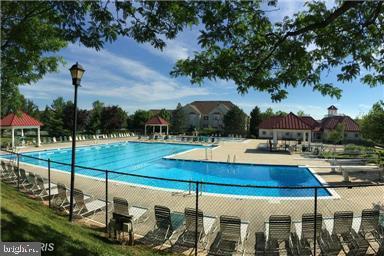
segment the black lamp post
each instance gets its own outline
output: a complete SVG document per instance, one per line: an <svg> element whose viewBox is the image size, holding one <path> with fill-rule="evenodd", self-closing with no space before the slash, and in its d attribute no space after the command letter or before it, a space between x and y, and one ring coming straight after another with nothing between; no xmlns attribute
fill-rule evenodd
<svg viewBox="0 0 384 256"><path fill-rule="evenodd" d="M72 77L72 83L75 87L74 98L73 120L72 133L72 151L71 172L70 193L70 206L69 221L72 221L73 211L73 198L74 188L75 166L75 159L76 141L77 119L77 92L78 88L80 85L81 79L85 71L83 67L79 64L76 61L76 64L74 65L69 69Z"/></svg>

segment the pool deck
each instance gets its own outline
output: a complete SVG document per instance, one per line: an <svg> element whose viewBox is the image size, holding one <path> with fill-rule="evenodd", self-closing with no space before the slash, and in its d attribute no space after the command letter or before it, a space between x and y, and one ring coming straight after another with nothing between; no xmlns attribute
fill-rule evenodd
<svg viewBox="0 0 384 256"><path fill-rule="evenodd" d="M249 222L248 238L245 244L246 254L254 252L255 238L255 232L263 231L269 216L275 214L291 215L293 221L300 221L302 213L311 213L314 209L314 202L313 198L301 200L282 200L275 198L256 199L235 197L215 196L203 194L199 199L199 209L203 210L205 214L213 216L228 215L238 216L243 220ZM235 154L237 163L321 166L330 166L329 162L309 159L300 161L301 155L293 154L263 152L257 149L261 142L265 144L265 140L247 140L243 142L223 142L216 148L206 154L206 149L197 149L174 156L174 158L181 159L228 162L228 154L232 162ZM154 225L153 205L164 205L176 212L183 212L186 207L195 207L195 193L181 192L173 192L123 184L122 182L108 181L108 199L111 200L115 196L127 198L130 204L147 207L150 211L148 220L134 226L139 242ZM348 210L353 211L356 216L360 215L362 210L377 205L384 207L384 186L348 189L342 188L334 190L338 196L331 199L318 199L318 212L322 213L324 217L332 217L335 211ZM76 176L75 187L81 189L86 193L101 199L105 198L105 181L82 176ZM332 173L330 168L311 168L321 179L330 184L343 184L343 175L336 173ZM375 182L377 177L373 174L366 174L356 173L351 178L352 184L358 184L362 182ZM52 182L61 182L69 187L69 173L53 171L51 176ZM18 152L24 152L57 148L70 147L72 143L58 143L43 146L39 148L24 148ZM46 169L39 167L21 164L22 167L29 171L33 171L43 176L47 177ZM120 141L137 140L133 138L120 138L111 140L103 140L97 143L108 143ZM214 252L216 242L215 238L217 229L211 237L210 249ZM94 219L104 224L105 215L100 213ZM77 142L78 146L94 144L96 142ZM185 248L177 246L173 249L178 252L184 252ZM204 250L201 255L207 254Z"/></svg>

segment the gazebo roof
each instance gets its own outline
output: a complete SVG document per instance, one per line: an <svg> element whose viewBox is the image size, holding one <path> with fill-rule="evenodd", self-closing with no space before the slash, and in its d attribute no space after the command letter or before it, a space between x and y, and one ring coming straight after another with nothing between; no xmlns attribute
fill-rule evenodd
<svg viewBox="0 0 384 256"><path fill-rule="evenodd" d="M165 120L162 118L158 116L154 116L156 117L153 117L146 122L146 125L168 125L169 123Z"/></svg>
<svg viewBox="0 0 384 256"><path fill-rule="evenodd" d="M6 116L0 120L0 126L3 127L21 127L42 126L43 124L39 121L34 118L23 112L21 112L21 114L19 116L15 113L11 113Z"/></svg>

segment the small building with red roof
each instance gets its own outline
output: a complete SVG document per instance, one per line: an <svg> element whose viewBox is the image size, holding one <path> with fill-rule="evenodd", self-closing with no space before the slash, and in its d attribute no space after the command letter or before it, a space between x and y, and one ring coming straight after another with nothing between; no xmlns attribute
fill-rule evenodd
<svg viewBox="0 0 384 256"><path fill-rule="evenodd" d="M277 116L269 118L260 123L259 128L259 138L272 138L274 143L277 143L277 139L283 139L287 140L294 139L298 139L309 142L311 141L312 131L313 127L310 122L305 120L291 112L285 116Z"/></svg>
<svg viewBox="0 0 384 256"><path fill-rule="evenodd" d="M15 130L20 129L21 129L21 135L23 138L24 134L24 130L27 129L37 129L37 146L41 145L40 144L40 127L44 125L39 121L34 118L23 112L19 113L11 113L6 116L0 120L0 128L3 129L7 129L11 130L12 138L12 148L16 147L15 146Z"/></svg>
<svg viewBox="0 0 384 256"><path fill-rule="evenodd" d="M159 132L161 135L163 131L163 127L166 127L166 135L170 134L169 133L169 123L165 120L159 116L155 116L151 118L145 123L145 136L147 133L147 127L152 127L152 133L154 134L156 131L156 127L159 127Z"/></svg>
<svg viewBox="0 0 384 256"><path fill-rule="evenodd" d="M351 117L344 115L338 115L336 107L333 105L328 108L328 115L319 121L316 120L310 116L298 116L293 113L292 112L285 116L275 116L262 121L259 126L259 137L264 138L273 139L276 144L278 139L289 140L300 140L309 142L314 141L319 141L323 139L327 139L329 134L340 124L344 126L344 138L350 140L360 139L360 127Z"/></svg>

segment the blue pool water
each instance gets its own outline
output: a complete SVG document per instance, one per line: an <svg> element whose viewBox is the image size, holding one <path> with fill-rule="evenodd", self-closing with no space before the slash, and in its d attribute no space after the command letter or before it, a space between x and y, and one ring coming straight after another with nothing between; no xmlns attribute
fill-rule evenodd
<svg viewBox="0 0 384 256"><path fill-rule="evenodd" d="M174 144L125 142L121 143L80 147L76 151L76 165L133 174L190 181L201 181L228 184L274 186L320 186L321 184L311 172L306 168L291 166L256 165L242 164L210 163L204 162L163 159L166 156L195 149L202 149L204 146ZM203 185L203 192L218 194L275 197L307 197L315 195L313 189L290 189L268 188L233 187L213 185ZM182 190L187 191L195 188L188 183L159 180L111 173L108 179L160 188ZM69 148L35 152L24 154L43 159L50 159L58 162L71 163L71 152ZM95 177L104 178L105 174L100 172L78 168L75 173ZM47 166L47 162L22 156L21 161L27 163L42 166ZM70 172L70 167L58 164L52 163L51 168ZM319 196L330 196L329 192L325 189L318 189Z"/></svg>

